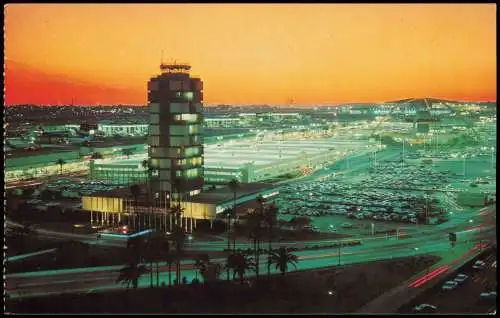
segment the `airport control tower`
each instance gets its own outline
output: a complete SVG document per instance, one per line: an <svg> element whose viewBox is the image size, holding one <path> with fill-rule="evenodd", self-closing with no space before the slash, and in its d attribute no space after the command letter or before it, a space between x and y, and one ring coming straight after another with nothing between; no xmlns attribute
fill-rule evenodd
<svg viewBox="0 0 500 318"><path fill-rule="evenodd" d="M165 64L160 65L161 74L150 79L148 83L148 97L150 113L150 123L148 140L149 148L148 152L149 158L151 190L155 198L166 197L177 201L179 192L182 199L186 199L201 192L203 185L203 133L202 129L203 117L202 111L203 89L203 82L198 78L191 77L189 73L191 67L186 64Z"/></svg>

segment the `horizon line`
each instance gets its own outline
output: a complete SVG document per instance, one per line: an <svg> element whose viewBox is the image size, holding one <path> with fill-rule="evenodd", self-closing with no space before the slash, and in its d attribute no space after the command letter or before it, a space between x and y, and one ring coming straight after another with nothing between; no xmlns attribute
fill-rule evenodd
<svg viewBox="0 0 500 318"><path fill-rule="evenodd" d="M225 106L229 106L236 107L241 106L245 107L254 106L287 107L289 108L298 107L320 107L339 106L349 104L379 104L394 103L413 100L426 99L432 99L439 100L442 102L451 102L462 103L466 102L487 103L496 103L496 100L455 100L440 98L424 97L426 98L406 98L397 100L385 101L370 101L336 102L301 104L290 104L258 103L211 103L203 104L204 107ZM145 107L149 104L132 104L123 103L113 104L109 103L95 104L46 104L24 103L18 104L4 104L5 107L27 106L44 107L66 106L83 107L115 106L124 106Z"/></svg>

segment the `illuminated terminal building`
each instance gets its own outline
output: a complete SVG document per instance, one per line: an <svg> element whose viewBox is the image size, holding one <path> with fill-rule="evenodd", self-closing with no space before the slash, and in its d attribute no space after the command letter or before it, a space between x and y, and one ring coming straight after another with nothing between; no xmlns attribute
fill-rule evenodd
<svg viewBox="0 0 500 318"><path fill-rule="evenodd" d="M128 185L108 191L96 192L82 197L82 209L90 212L91 223L112 225L127 224L138 230L154 227L163 231L172 230L174 224L179 226L190 232L195 228L197 220L214 220L217 215L233 205L234 194L236 203L241 208L246 204L250 204L260 195L271 198L277 194L269 184L241 184L235 194L226 186L202 192L204 185L204 160L202 103L203 97L203 85L201 80L190 76L189 71L191 67L186 64L161 64L162 73L148 81L148 93L150 117L147 164L143 164L141 159L133 161L131 165L124 161L121 166L114 170L96 160L91 166L91 178L104 174L117 181L119 175L130 175L127 180L119 183ZM182 209L179 215L174 215L172 208L178 204ZM130 182L145 181L132 188Z"/></svg>

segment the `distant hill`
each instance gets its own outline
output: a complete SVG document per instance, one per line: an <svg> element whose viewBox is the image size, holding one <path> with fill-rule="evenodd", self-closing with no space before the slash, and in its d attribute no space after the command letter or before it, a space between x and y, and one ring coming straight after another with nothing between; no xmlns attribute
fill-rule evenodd
<svg viewBox="0 0 500 318"><path fill-rule="evenodd" d="M408 102L421 103L425 101L425 100L429 103L433 104L434 103L474 103L486 105L490 106L491 105L496 105L496 101L476 101L456 100L452 100L433 98L410 98L406 99L390 101L383 102L386 103L403 103Z"/></svg>
<svg viewBox="0 0 500 318"><path fill-rule="evenodd" d="M465 101L457 101L441 99L433 98L409 98L407 99L398 100L392 101L388 101L384 103L399 103L412 102L419 103L424 102L425 99L428 103L434 104L432 103L460 103Z"/></svg>

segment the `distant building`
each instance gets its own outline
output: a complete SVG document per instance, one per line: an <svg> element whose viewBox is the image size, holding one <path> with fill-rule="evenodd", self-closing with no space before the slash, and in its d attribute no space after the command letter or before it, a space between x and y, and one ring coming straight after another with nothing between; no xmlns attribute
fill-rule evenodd
<svg viewBox="0 0 500 318"><path fill-rule="evenodd" d="M240 126L241 122L242 121L238 118L219 117L215 117L213 118L206 118L204 119L204 123L205 127L212 128L229 128L236 127Z"/></svg>
<svg viewBox="0 0 500 318"><path fill-rule="evenodd" d="M148 132L149 124L145 123L144 124L138 123L120 123L104 122L100 122L97 129L105 136L109 136L122 135L129 136L133 135L140 136L146 136Z"/></svg>

